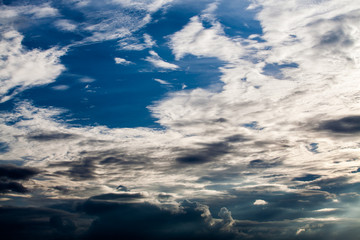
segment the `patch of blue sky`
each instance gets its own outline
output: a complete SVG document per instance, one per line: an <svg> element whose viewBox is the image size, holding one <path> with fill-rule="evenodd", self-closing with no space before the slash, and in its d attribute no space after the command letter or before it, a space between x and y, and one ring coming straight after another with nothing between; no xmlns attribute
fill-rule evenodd
<svg viewBox="0 0 360 240"><path fill-rule="evenodd" d="M318 148L319 148L318 144L319 145L318 143L310 143L312 144L308 144L310 145L306 147L308 151L309 151L316 154L317 153L319 153Z"/></svg>
<svg viewBox="0 0 360 240"><path fill-rule="evenodd" d="M242 126L246 128L252 129L255 130L259 130L259 131L264 129L264 128L259 126L257 121L251 121L253 122L243 124Z"/></svg>
<svg viewBox="0 0 360 240"><path fill-rule="evenodd" d="M144 59L149 55L148 49L140 51L119 51L116 41L108 41L99 43L72 48L67 54L61 58L61 62L65 65L67 70L53 83L46 86L38 87L27 90L20 95L21 98L30 99L35 105L44 107L53 106L69 110L69 123L80 125L105 125L109 127L146 127L161 128L146 107L163 98L167 92L178 91L183 89L206 88L221 88L219 67L223 64L214 58L197 58L189 55L180 61L175 62L180 68L174 71L155 67ZM155 49L164 60L173 60L171 52L164 47ZM132 63L123 65L115 62L116 57L122 58ZM160 79L169 83L169 85L161 84L154 79Z"/></svg>
<svg viewBox="0 0 360 240"><path fill-rule="evenodd" d="M166 37L178 31L187 24L190 18L201 13L210 1L199 1L188 5L178 4L164 11L160 11L153 16L153 22L149 24L143 29L135 33L134 37L140 41L144 33L149 34L157 44L152 48L163 60L178 65L178 69L172 70L158 68L145 60L149 55L149 48L138 51L122 50L119 46L117 40L106 41L73 47L60 59L67 69L54 83L47 85L30 89L17 96L17 100L0 105L4 110L11 110L14 102L23 99L30 99L36 106L47 107L52 106L69 110L66 116L70 123L78 125L105 125L109 127L146 127L161 128L146 107L161 99L169 92L200 88L204 88L214 91L220 91L222 87L219 68L225 64L215 58L200 58L188 55L176 62L166 39ZM28 49L39 48L45 49L54 46L63 46L82 39L86 37L86 33L61 31L53 24L47 24L45 19L31 27L24 28L25 39L23 43ZM84 16L80 13L62 6L57 6L62 16L75 22L84 21ZM120 58L132 63L130 64L116 64L115 58ZM155 79L162 80L170 84L163 85Z"/></svg>
<svg viewBox="0 0 360 240"><path fill-rule="evenodd" d="M282 69L287 68L298 68L298 64L296 63L284 63L282 64L275 63L271 64L266 64L262 70L264 75L272 76L278 79L284 79L284 75L283 74Z"/></svg>
<svg viewBox="0 0 360 240"><path fill-rule="evenodd" d="M238 37L247 38L251 35L256 34L261 36L263 33L262 28L260 22L256 19L256 15L260 9L247 9L251 2L249 1L242 1L224 0L219 2L218 8L216 9L215 14L216 17L225 28L224 29L225 34L230 37ZM255 39L260 42L264 41L259 37Z"/></svg>

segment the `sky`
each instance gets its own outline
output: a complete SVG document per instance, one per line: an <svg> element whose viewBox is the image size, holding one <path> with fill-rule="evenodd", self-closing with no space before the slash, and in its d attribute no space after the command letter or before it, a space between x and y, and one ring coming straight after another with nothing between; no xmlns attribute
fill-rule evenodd
<svg viewBox="0 0 360 240"><path fill-rule="evenodd" d="M85 240L110 239L151 239L298 240L357 240L360 233L360 144L359 140L360 124L360 2L351 0L97 0L0 0L0 239L62 239Z"/></svg>

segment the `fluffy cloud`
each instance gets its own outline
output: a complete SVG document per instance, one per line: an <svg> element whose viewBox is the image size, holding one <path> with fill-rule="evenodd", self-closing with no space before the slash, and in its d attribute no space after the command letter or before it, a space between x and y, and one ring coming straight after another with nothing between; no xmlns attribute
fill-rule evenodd
<svg viewBox="0 0 360 240"><path fill-rule="evenodd" d="M116 64L127 65L131 64L132 62L125 60L127 59L117 57L115 58L114 59Z"/></svg>
<svg viewBox="0 0 360 240"><path fill-rule="evenodd" d="M21 44L23 37L20 33L14 30L2 31L3 38L0 43L0 54L1 58L0 63L1 68L0 73L1 82L0 101L3 102L11 98L18 93L32 87L48 84L55 81L55 80L65 68L59 61L60 57L65 54L65 50L53 48L45 50L40 50L36 49L30 50L25 49Z"/></svg>

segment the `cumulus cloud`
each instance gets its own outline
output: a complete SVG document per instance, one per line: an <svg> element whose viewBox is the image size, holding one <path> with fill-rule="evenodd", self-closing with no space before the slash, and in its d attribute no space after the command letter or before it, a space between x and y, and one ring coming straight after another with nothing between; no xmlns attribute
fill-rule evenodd
<svg viewBox="0 0 360 240"><path fill-rule="evenodd" d="M240 60L244 53L244 50L241 46L241 41L234 39L230 39L224 36L223 28L219 22L214 22L211 28L205 28L202 23L200 16L196 16L191 18L189 23L181 30L170 36L170 45L176 58L179 59L188 54L194 55L200 57L217 57L224 61L235 61Z"/></svg>

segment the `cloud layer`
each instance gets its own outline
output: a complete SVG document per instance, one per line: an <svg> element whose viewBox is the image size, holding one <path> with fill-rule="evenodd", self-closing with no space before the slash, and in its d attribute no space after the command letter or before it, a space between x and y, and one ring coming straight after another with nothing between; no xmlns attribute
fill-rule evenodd
<svg viewBox="0 0 360 240"><path fill-rule="evenodd" d="M111 128L104 126L76 126L68 123L67 110L53 107L40 107L28 100L19 99L11 110L3 110L0 122L0 199L2 203L0 225L4 234L33 238L86 239L114 238L133 239L312 239L358 239L359 170L359 93L357 80L359 76L359 27L360 5L353 1L253 1L246 9L238 8L237 12L254 11L263 31L246 37L240 34L231 36L222 20L222 10L228 1L204 1L202 11L186 19L185 24L156 42L145 30L147 25L167 20L166 8L179 7L178 1L113 1L100 3L93 1L70 1L87 21L67 19L50 4L29 12L30 19L54 18L52 24L62 32L84 34L81 39L69 45L42 49L28 49L22 45L23 35L16 29L3 28L0 50L1 103L10 100L26 89L53 83L65 69L60 60L69 50L86 44L107 41L118 46L124 56L117 53L109 57L118 68L134 67L138 64L126 55L136 50L145 54L138 63L150 62L154 69L138 69L144 71L170 74L173 70L187 72L187 59L215 59L222 65L219 69L221 87L195 88L168 92L164 97L147 107L162 129L142 128ZM9 6L2 10L7 19L15 19L24 8ZM151 79L165 86L171 83L155 75ZM53 89L64 90L67 85L56 85ZM168 62L166 53L173 55L174 62ZM156 13L164 17L152 21ZM22 222L14 216L24 215ZM49 200L47 206L41 203Z"/></svg>

